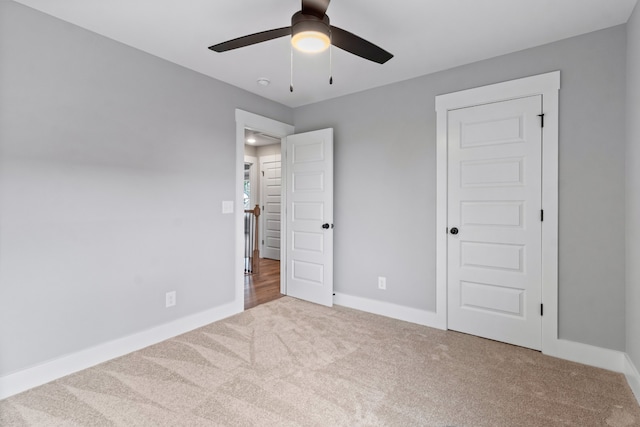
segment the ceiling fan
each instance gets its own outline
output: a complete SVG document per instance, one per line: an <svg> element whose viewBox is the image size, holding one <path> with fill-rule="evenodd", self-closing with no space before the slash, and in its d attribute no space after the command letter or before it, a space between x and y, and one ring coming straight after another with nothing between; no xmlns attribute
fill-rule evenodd
<svg viewBox="0 0 640 427"><path fill-rule="evenodd" d="M260 32L223 42L209 47L212 51L223 52L251 45L286 36L291 36L291 43L298 50L314 53L323 51L332 45L365 59L378 63L383 64L392 58L392 54L350 32L331 25L329 17L325 14L331 0L302 0L302 9L294 14L291 19L291 26Z"/></svg>

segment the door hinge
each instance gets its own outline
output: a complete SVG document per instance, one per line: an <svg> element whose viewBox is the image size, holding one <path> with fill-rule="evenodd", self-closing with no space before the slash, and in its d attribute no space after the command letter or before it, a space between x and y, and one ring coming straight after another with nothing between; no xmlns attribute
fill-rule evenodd
<svg viewBox="0 0 640 427"><path fill-rule="evenodd" d="M540 307L540 315L543 316L543 305L541 302Z"/></svg>
<svg viewBox="0 0 640 427"><path fill-rule="evenodd" d="M544 221L544 210L541 210L540 213L540 218L541 222Z"/></svg>
<svg viewBox="0 0 640 427"><path fill-rule="evenodd" d="M543 113L541 114L540 114L537 116L541 118L541 127L544 128L544 120L545 114Z"/></svg>
<svg viewBox="0 0 640 427"><path fill-rule="evenodd" d="M262 242L262 245L264 245L264 240L260 241Z"/></svg>
<svg viewBox="0 0 640 427"><path fill-rule="evenodd" d="M261 171L262 173L263 178L265 176L265 172L264 171Z"/></svg>

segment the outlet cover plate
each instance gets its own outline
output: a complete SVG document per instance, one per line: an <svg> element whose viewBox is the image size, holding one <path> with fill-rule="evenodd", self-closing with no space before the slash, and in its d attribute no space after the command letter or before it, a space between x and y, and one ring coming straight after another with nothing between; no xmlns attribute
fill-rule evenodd
<svg viewBox="0 0 640 427"><path fill-rule="evenodd" d="M166 292L166 308L168 308L176 305L176 291Z"/></svg>

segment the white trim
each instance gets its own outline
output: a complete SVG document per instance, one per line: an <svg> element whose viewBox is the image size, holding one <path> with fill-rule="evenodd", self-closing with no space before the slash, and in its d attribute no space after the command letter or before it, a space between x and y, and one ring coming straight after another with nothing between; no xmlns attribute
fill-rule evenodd
<svg viewBox="0 0 640 427"><path fill-rule="evenodd" d="M65 356L46 362L42 364L0 377L0 400L44 384L62 377L130 353L231 316L239 312L234 302L198 313L143 331L111 341Z"/></svg>
<svg viewBox="0 0 640 427"><path fill-rule="evenodd" d="M287 254L286 237L288 232L287 225L286 211L287 201L287 151L286 136L281 137L281 148L280 152L281 156L281 211L280 224L281 228L280 233L281 238L280 253L280 293L287 296ZM294 130L292 127L290 135L294 135Z"/></svg>
<svg viewBox="0 0 640 427"><path fill-rule="evenodd" d="M436 202L437 206L436 225L437 234L436 241L437 248L436 269L436 312L441 324L447 324L447 195L447 111L455 109L535 95L542 95L545 124L543 130L543 163L542 204L545 214L542 229L542 266L542 301L544 305L544 315L542 321L542 349L545 354L555 355L563 350L558 339L558 136L558 92L560 88L560 70L548 73L438 96L435 101L437 116L437 191Z"/></svg>
<svg viewBox="0 0 640 427"><path fill-rule="evenodd" d="M339 293L335 293L334 298L334 304L362 311L413 323L443 330L446 329L446 324L442 324L439 317L435 312L417 309L376 300Z"/></svg>
<svg viewBox="0 0 640 427"><path fill-rule="evenodd" d="M236 201L235 205L236 219L235 224L236 230L235 234L236 238L235 257L236 262L235 271L235 283L236 287L235 300L236 307L240 311L244 311L244 302L243 257L244 240L243 219L243 191L244 169L244 131L246 127L263 132L275 137L282 138L294 133L294 126L251 113L240 109L235 109L236 129ZM281 293L284 288L284 279L286 276L283 272L285 262L281 262ZM285 184L283 179L282 186L284 192ZM286 233L286 229L282 229L281 233ZM281 227L284 227L284 225L281 218ZM282 155L284 159L285 154L283 151ZM281 261L283 261L282 254L281 250ZM284 145L281 139L281 146Z"/></svg>
<svg viewBox="0 0 640 427"><path fill-rule="evenodd" d="M608 370L620 373L625 373L625 368L624 361L625 353L618 351L594 346L562 339L560 339L555 342L554 354L544 353L554 357Z"/></svg>
<svg viewBox="0 0 640 427"><path fill-rule="evenodd" d="M637 400L640 405L640 373L630 358L628 354L625 354L624 361L625 368L624 372L626 376L627 381Z"/></svg>

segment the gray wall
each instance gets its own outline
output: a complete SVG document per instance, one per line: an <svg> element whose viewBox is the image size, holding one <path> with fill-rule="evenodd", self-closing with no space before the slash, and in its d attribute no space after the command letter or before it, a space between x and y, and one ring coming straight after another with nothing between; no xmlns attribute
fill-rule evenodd
<svg viewBox="0 0 640 427"><path fill-rule="evenodd" d="M11 2L0 1L0 376L234 300L234 215L221 215L221 201L235 199L235 107L292 123L292 110ZM177 307L164 309L165 291L177 290Z"/></svg>
<svg viewBox="0 0 640 427"><path fill-rule="evenodd" d="M626 266L627 293L626 297L627 333L626 349L636 368L640 369L640 223L640 6L636 5L634 12L627 25L628 54L627 61L627 149L626 155L627 163L627 180L626 195L627 199L626 222L627 261Z"/></svg>
<svg viewBox="0 0 640 427"><path fill-rule="evenodd" d="M435 266L436 118L433 99L436 95L561 69L562 87L560 93L559 259L560 337L571 340L617 350L625 350L625 246L624 219L625 79L626 35L624 25L407 81L295 109L296 132L328 127L335 128L335 288L337 292L428 310L435 309ZM387 291L377 291L377 275L387 276Z"/></svg>

